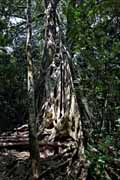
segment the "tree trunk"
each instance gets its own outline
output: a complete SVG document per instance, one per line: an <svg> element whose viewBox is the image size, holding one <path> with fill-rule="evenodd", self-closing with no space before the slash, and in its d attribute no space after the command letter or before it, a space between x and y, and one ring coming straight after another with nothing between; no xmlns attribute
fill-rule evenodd
<svg viewBox="0 0 120 180"><path fill-rule="evenodd" d="M34 180L38 179L39 175L40 166L39 162L40 162L39 150L39 146L37 138L36 118L35 113L35 104L34 87L33 70L32 59L32 55L31 50L32 52L32 46L31 42L32 38L32 28L31 7L31 0L27 0L27 36L26 47L27 59L28 77L27 76L28 80L28 98L29 116L29 132L30 150L30 154L32 166L32 179Z"/></svg>
<svg viewBox="0 0 120 180"><path fill-rule="evenodd" d="M45 47L43 65L44 73L44 97L42 101L41 115L43 128L49 130L51 133L47 141L66 141L69 139L75 146L75 150L72 156L77 155L77 163L78 167L74 168L74 173L76 170L78 168L76 176L80 175L78 179L85 180L86 174L84 166L85 158L84 154L83 137L82 127L81 123L80 114L75 93L72 75L69 63L69 54L62 42L63 37L62 33L60 29L59 15L57 13L57 7L59 0L45 0L45 8L46 8L45 12L46 16L45 27ZM72 164L72 160L70 166L70 168Z"/></svg>
<svg viewBox="0 0 120 180"><path fill-rule="evenodd" d="M62 42L61 34L59 24L58 26L57 18L56 9L58 1L54 1L50 0L49 1L45 1L46 5L46 21L45 28L46 26L45 35L46 43L45 45L46 59L48 66L46 66L45 88L45 95L46 95L44 99L45 100L42 108L43 116L43 121L47 127L50 121L52 129L54 127L55 132L56 134L58 129L59 133L63 130L64 130L68 131L66 135L68 134L73 140L78 141L80 140L81 142L82 149L84 149L82 142L83 135L82 134L82 130L79 111L74 88L72 76L70 68L69 61L68 53Z"/></svg>

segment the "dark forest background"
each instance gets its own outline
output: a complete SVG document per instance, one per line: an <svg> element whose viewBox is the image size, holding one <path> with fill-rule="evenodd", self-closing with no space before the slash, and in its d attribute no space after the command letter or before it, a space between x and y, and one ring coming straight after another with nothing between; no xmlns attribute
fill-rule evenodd
<svg viewBox="0 0 120 180"><path fill-rule="evenodd" d="M72 57L72 61L74 65L74 83L79 103L82 119L82 124L84 133L87 158L91 161L91 169L92 175L102 179L105 175L106 162L112 169L109 173L111 175L111 179L119 178L119 171L118 164L120 164L120 101L120 4L119 0L90 0L78 1L77 5L73 0L61 0L61 17L63 21L62 28L66 35L65 43ZM26 45L26 5L25 1L19 0L0 0L0 132L6 131L23 124L27 123L28 119L27 90L27 71L25 45ZM41 65L44 48L44 6L42 0L32 1L32 26L33 30L32 47L32 52L34 69L35 87L35 92L36 102L39 92L39 77L41 70Z"/></svg>

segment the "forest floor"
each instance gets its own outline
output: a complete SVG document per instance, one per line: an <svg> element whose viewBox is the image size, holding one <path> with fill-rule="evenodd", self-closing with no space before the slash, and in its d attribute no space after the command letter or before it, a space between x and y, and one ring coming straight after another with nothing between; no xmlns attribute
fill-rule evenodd
<svg viewBox="0 0 120 180"><path fill-rule="evenodd" d="M8 131L0 134L0 180L31 180L31 167L29 150L29 146L28 129L27 125L17 128L12 131ZM40 180L75 180L74 174L67 176L68 168L71 164L71 169L75 169L77 167L75 161L73 162L71 157L73 156L73 152L71 148L66 149L66 144L54 144L45 145L43 142L40 146L40 163L41 167ZM98 143L94 149L93 147L86 153L88 160L89 158L90 163L87 180L120 180L120 152L119 148L115 150L114 146L110 145L110 144L106 147L107 144L101 142ZM61 150L58 154L58 146ZM63 150L61 149L65 149L65 151Z"/></svg>
<svg viewBox="0 0 120 180"><path fill-rule="evenodd" d="M29 154L26 150L26 152L18 152L14 150L10 150L9 152L1 152L0 155L0 180L22 180L27 179L27 178L29 171L30 167L29 169Z"/></svg>
<svg viewBox="0 0 120 180"><path fill-rule="evenodd" d="M0 180L15 180L26 179L30 168L29 165L30 164L29 159L29 152L24 145L23 149L21 149L19 144L26 144L26 139L28 142L28 134L27 126L23 126L20 130L17 129L9 130L2 132L1 131L0 138ZM27 141L27 145L28 143Z"/></svg>
<svg viewBox="0 0 120 180"><path fill-rule="evenodd" d="M0 180L31 180L31 172L30 163L29 152L27 151L21 151L21 152L14 150L6 150L6 152L1 152L0 155ZM41 169L40 180L62 180L67 178L65 178L66 174L66 166L69 162L69 160L61 155L57 156L51 156L47 158L41 158L40 162L41 166ZM71 176L70 180L74 179Z"/></svg>
<svg viewBox="0 0 120 180"><path fill-rule="evenodd" d="M14 131L8 131L0 134L0 180L31 180L31 167L29 149L29 148L28 127L25 125L21 127L13 130ZM57 143L47 145L43 143L41 144L40 145L40 163L41 167L40 180L61 180L66 179L69 164L71 164L72 156L71 149L67 148L67 151L61 150L67 145L63 144L55 144ZM69 180L71 180L74 178L71 176L69 176ZM58 146L61 151L62 152L58 153ZM75 164L74 163L74 168L76 168Z"/></svg>

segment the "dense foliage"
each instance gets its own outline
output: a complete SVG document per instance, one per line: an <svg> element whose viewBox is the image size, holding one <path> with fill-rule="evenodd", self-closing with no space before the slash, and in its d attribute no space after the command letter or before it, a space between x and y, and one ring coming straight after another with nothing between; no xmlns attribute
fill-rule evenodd
<svg viewBox="0 0 120 180"><path fill-rule="evenodd" d="M83 126L85 140L86 152L87 157L91 163L89 171L91 179L119 179L120 149L120 141L119 137L120 129L120 51L119 53L120 45L120 2L117 0L92 0L76 1L76 3L71 0L61 0L61 19L63 20L62 29L66 34L65 43L72 57L72 61L74 66L74 71L75 75L74 80L77 95L81 105L81 111ZM26 16L25 12L26 8L25 2L21 0L5 0L0 0L0 7L0 76L0 130L21 124L28 119L26 73L26 57L25 52L26 30ZM39 95L39 78L41 70L41 64L43 53L43 47L44 41L43 37L44 31L44 10L42 1L33 1L33 51L32 49L33 56L36 96L36 102Z"/></svg>
<svg viewBox="0 0 120 180"><path fill-rule="evenodd" d="M69 44L69 48L72 49L73 59L75 65L76 73L76 84L78 96L80 96L81 100L83 99L84 109L88 115L87 117L83 115L83 125L85 133L87 144L87 153L88 157L91 161L90 172L94 178L96 177L102 179L109 178L109 172L112 179L119 179L119 170L116 174L114 171L115 165L120 161L117 161L118 156L117 152L120 146L119 142L120 124L119 115L120 117L120 55L119 51L120 45L119 41L120 37L120 9L119 7L120 5L118 1L99 1L89 0L81 3L80 6L75 6L70 2L65 10L68 22L67 29L67 43Z"/></svg>

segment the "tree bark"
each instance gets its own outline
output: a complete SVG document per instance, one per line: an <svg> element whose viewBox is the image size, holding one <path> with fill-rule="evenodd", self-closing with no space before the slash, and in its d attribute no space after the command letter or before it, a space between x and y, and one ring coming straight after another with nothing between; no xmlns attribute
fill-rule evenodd
<svg viewBox="0 0 120 180"><path fill-rule="evenodd" d="M46 16L45 23L45 42L44 59L43 63L44 75L44 94L43 103L41 107L41 113L43 129L49 129L49 133L51 130L51 135L49 136L48 141L59 141L63 138L66 142L70 138L74 145L75 143L76 149L73 154L77 155L78 163L78 169L79 179L85 180L86 173L84 167L85 161L84 150L83 139L83 135L81 121L80 114L77 102L73 81L71 70L69 63L70 63L69 54L63 43L62 39L63 39L61 30L60 29L60 25L59 18L57 12L57 6L59 1L55 0L45 0L45 12Z"/></svg>
<svg viewBox="0 0 120 180"><path fill-rule="evenodd" d="M37 138L36 118L35 111L35 102L34 85L33 71L32 56L32 42L31 44L32 38L32 24L31 7L31 0L27 0L27 37L26 46L27 62L27 66L28 72L27 76L28 80L28 98L29 116L29 123L28 121L29 127L29 137L30 149L30 153L32 168L32 179L35 180L39 178L40 165L39 146Z"/></svg>
<svg viewBox="0 0 120 180"><path fill-rule="evenodd" d="M57 22L56 21L57 17L56 10L57 5L55 0L54 1L50 0L48 1L46 0L46 21L45 28L46 26L45 35L45 41L46 63L48 64L45 69L46 69L45 86L45 93L46 97L44 99L44 103L42 108L43 112L43 119L46 124L50 122L50 120L53 124L54 130L56 130L60 128L61 130L66 128L67 132L71 138L73 138L75 141L79 139L82 141L82 130L80 117L80 113L78 107L77 101L74 88L73 80L69 63L69 59L68 56L67 51L62 42L61 34L59 26Z"/></svg>

